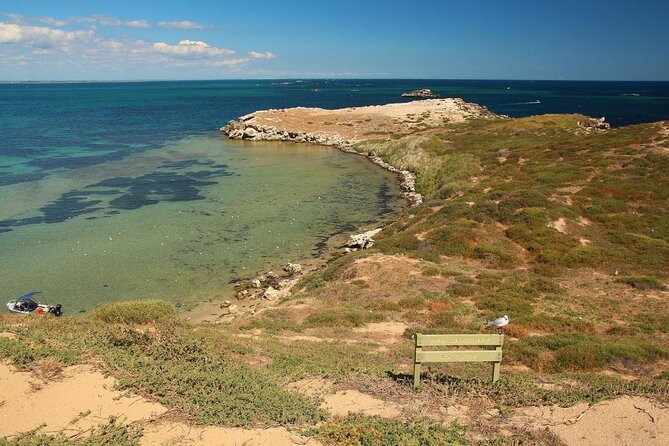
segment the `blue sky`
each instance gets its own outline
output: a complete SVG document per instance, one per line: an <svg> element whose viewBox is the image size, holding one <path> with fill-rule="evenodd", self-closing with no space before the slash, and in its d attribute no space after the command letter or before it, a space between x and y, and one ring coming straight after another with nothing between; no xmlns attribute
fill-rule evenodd
<svg viewBox="0 0 669 446"><path fill-rule="evenodd" d="M77 80L338 77L383 78L639 80L669 80L669 0L662 1L513 1L406 1L338 0L228 1L192 0L188 1L152 0L0 0L0 80Z"/></svg>

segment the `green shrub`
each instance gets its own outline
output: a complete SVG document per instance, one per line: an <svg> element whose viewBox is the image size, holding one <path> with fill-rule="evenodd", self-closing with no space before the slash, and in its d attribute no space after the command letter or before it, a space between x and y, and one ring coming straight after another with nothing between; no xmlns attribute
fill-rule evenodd
<svg viewBox="0 0 669 446"><path fill-rule="evenodd" d="M0 359L9 359L17 368L26 369L31 369L36 361L47 358L52 358L64 365L70 365L77 364L80 359L78 352L74 350L66 348L57 348L47 344L35 343L25 340L17 340L0 337Z"/></svg>
<svg viewBox="0 0 669 446"><path fill-rule="evenodd" d="M406 421L387 419L376 416L369 416L357 414L349 414L346 418L329 421L310 433L315 436L326 445L349 446L464 446L470 444L465 435L464 427L456 423L452 423L447 427L439 422L426 419L417 419Z"/></svg>
<svg viewBox="0 0 669 446"><path fill-rule="evenodd" d="M48 434L41 434L35 431L8 438L0 439L0 446L139 446L142 435L142 429L138 427L119 423L115 417L110 417L106 423L101 424L85 436L78 439L72 439L72 436L61 434L54 435Z"/></svg>
<svg viewBox="0 0 669 446"><path fill-rule="evenodd" d="M158 300L147 300L145 301L130 301L110 303L98 307L88 314L88 317L93 320L109 323L130 324L138 324L163 323L176 320L177 316L176 309L170 304L166 302Z"/></svg>
<svg viewBox="0 0 669 446"><path fill-rule="evenodd" d="M563 264L569 268L590 267L598 266L602 262L603 256L601 250L596 247L584 245L577 246L569 250L566 254L563 260Z"/></svg>
<svg viewBox="0 0 669 446"><path fill-rule="evenodd" d="M536 369L546 369L552 371L570 371L599 369L617 362L632 366L650 363L668 356L667 350L638 339L630 338L602 338L577 334L556 334L552 335L521 338L518 342L509 343L505 351L508 356L529 366Z"/></svg>
<svg viewBox="0 0 669 446"><path fill-rule="evenodd" d="M498 289L483 296L477 300L479 308L486 310L486 317L498 317L503 314L507 314L512 321L521 322L528 319L533 312L533 305L539 295L532 287L526 286L516 282L509 282L501 285Z"/></svg>

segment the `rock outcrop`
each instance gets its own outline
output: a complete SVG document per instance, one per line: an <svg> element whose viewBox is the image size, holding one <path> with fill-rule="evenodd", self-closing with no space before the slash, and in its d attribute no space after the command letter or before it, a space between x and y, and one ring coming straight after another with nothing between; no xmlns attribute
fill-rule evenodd
<svg viewBox="0 0 669 446"><path fill-rule="evenodd" d="M600 118L591 118L586 121L578 121L577 124L583 133L602 132L610 130L611 127L610 124L605 122L605 116Z"/></svg>
<svg viewBox="0 0 669 446"><path fill-rule="evenodd" d="M425 98L429 99L433 98L437 98L440 96L436 94L435 94L429 89L417 89L419 90L415 90L408 92L402 93L401 95L402 97L421 98Z"/></svg>
<svg viewBox="0 0 669 446"><path fill-rule="evenodd" d="M372 230L359 234L350 235L345 245L346 249L353 251L363 249L367 249L373 246L374 242L373 237L374 236L379 233L382 229L381 228Z"/></svg>
<svg viewBox="0 0 669 446"><path fill-rule="evenodd" d="M294 263L289 263L284 266L284 271L292 275L299 274L302 272L302 267L300 264Z"/></svg>

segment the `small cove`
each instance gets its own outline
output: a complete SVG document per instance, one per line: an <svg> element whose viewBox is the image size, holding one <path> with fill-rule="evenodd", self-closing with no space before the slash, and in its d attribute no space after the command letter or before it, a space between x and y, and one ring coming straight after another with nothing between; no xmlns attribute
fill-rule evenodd
<svg viewBox="0 0 669 446"><path fill-rule="evenodd" d="M12 296L29 289L43 290L48 301L63 303L69 314L85 311L107 301L158 298L189 307L199 303L229 297L234 279L251 276L289 261L307 261L322 253L331 235L376 225L404 204L395 177L364 159L328 147L286 143L232 142L216 134L188 137L120 160L53 175L36 183L24 182L2 195L14 217L3 219L4 229L12 229L0 234L4 291Z"/></svg>

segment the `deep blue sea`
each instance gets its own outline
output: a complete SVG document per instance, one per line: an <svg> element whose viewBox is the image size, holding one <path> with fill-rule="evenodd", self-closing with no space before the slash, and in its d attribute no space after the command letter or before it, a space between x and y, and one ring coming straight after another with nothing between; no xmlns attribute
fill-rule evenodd
<svg viewBox="0 0 669 446"><path fill-rule="evenodd" d="M669 119L669 82L448 81L444 80L250 80L234 81L118 82L106 83L0 83L0 300L34 289L43 290L50 301L62 301L71 312L82 311L108 300L158 298L188 304L226 297L234 278L247 277L287 261L305 261L324 251L329 236L375 225L404 204L393 176L361 159L327 148L308 148L293 144L232 142L222 137L217 129L235 117L260 109L305 106L335 108L409 101L399 94L417 88L429 88L444 97L458 97L487 106L491 111L516 117L548 113L578 113L600 117L617 126Z"/></svg>

